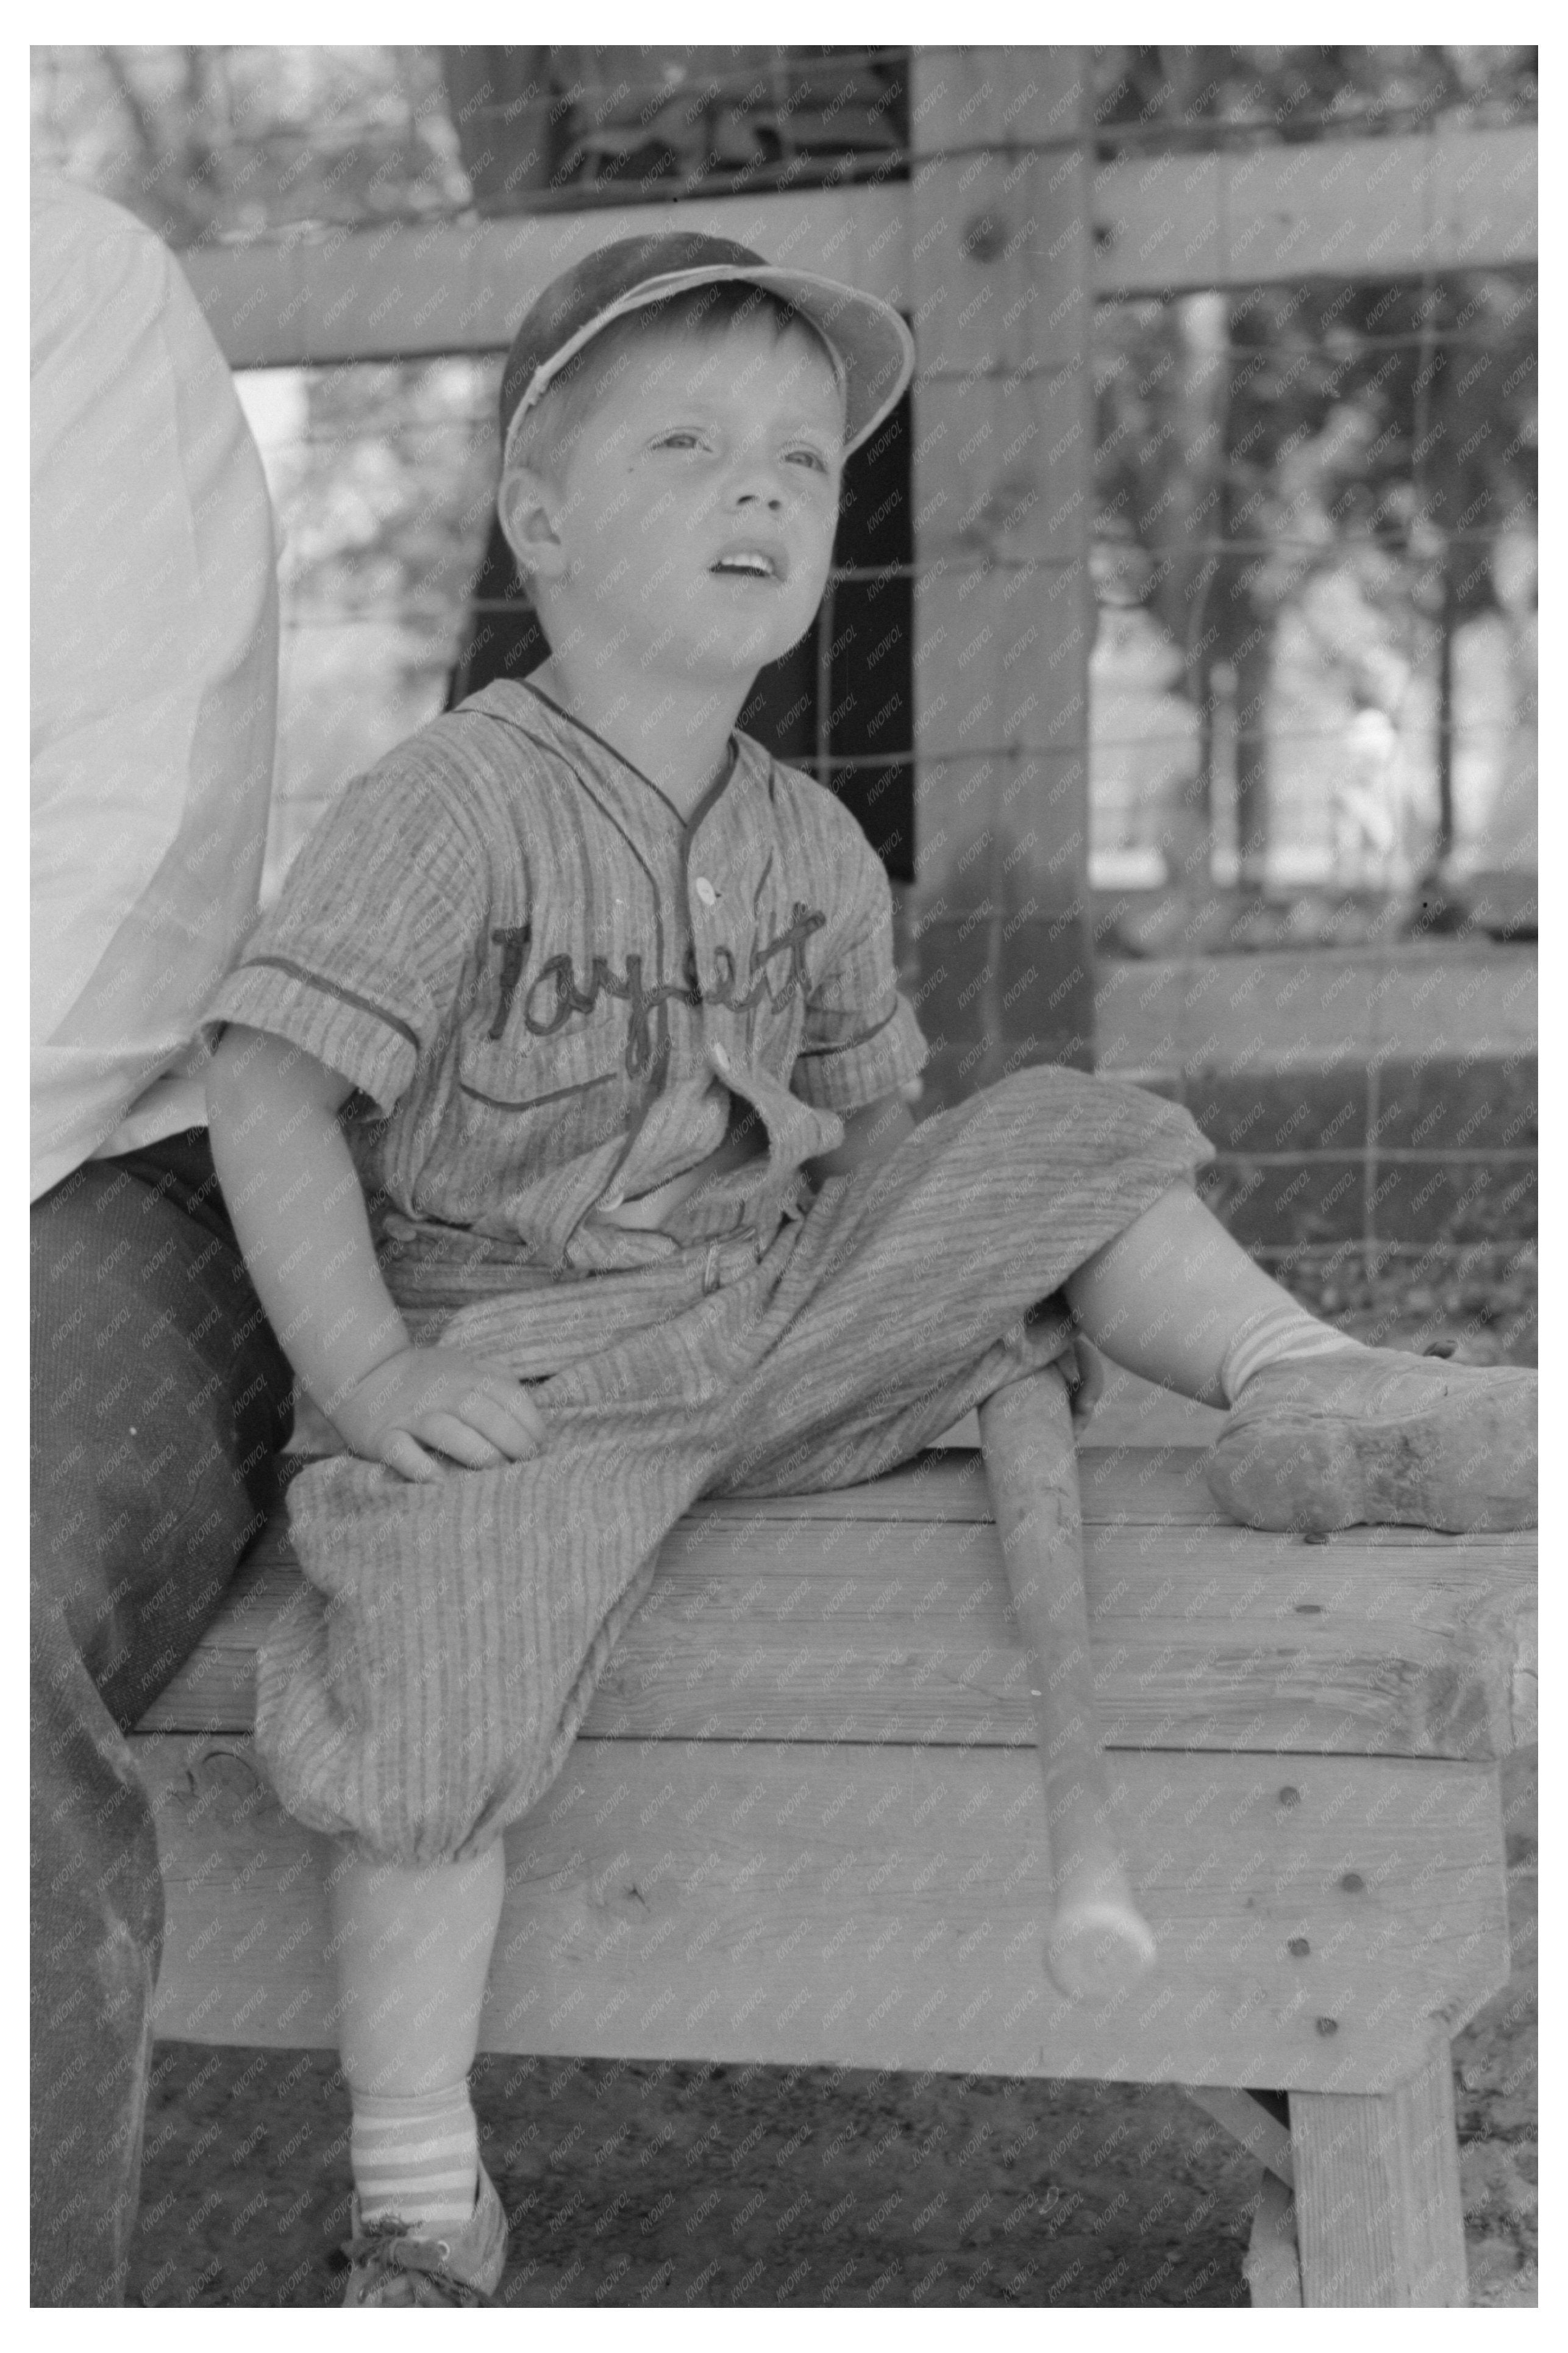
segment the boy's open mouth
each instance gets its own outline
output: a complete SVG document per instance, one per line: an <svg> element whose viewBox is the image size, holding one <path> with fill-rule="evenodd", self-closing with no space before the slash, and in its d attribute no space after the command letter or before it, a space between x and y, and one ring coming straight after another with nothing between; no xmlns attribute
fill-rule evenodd
<svg viewBox="0 0 1568 2353"><path fill-rule="evenodd" d="M784 578L786 566L781 555L761 549L749 547L729 551L715 561L710 569L717 576L779 581Z"/></svg>

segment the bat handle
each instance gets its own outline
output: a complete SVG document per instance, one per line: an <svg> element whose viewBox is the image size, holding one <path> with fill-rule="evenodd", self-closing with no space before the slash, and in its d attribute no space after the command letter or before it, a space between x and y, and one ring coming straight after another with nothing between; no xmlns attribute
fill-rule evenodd
<svg viewBox="0 0 1568 2353"><path fill-rule="evenodd" d="M1035 1671L1037 1725L1046 1797L1051 1915L1045 1957L1052 1980L1071 1999L1110 1995L1135 1984L1156 1961L1155 1940L1135 1901L1110 1833L1105 1769L1096 1727L1076 1457L1067 1384L1055 1365L996 1392L980 1407L980 1430L994 1513L1020 1629Z"/></svg>

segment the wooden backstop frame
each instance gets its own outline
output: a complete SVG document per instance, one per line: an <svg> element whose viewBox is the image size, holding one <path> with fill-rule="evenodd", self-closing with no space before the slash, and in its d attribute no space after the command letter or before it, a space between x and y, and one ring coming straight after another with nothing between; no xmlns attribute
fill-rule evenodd
<svg viewBox="0 0 1568 2353"><path fill-rule="evenodd" d="M1446 129L1093 164L1086 49L1038 48L922 47L910 59L910 175L823 188L679 200L680 221L878 292L911 318L919 349L913 428L916 879L905 907L934 1101L948 1101L1028 1060L1093 1061L1094 956L1089 881L1089 660L1094 629L1087 560L1093 510L1090 342L1096 301L1313 279L1408 276L1538 259L1535 128ZM389 222L186 250L182 260L228 361L237 368L334 364L503 350L530 294L588 248L647 228L659 207L645 203L461 222Z"/></svg>

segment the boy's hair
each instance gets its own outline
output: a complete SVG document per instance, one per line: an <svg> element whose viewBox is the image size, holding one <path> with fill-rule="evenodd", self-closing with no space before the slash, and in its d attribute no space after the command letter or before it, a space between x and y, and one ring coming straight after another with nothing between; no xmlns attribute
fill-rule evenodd
<svg viewBox="0 0 1568 2353"><path fill-rule="evenodd" d="M842 389L844 375L838 357L810 319L772 290L742 282L719 282L701 286L634 311L612 322L567 363L518 428L503 473L521 465L558 486L584 428L630 362L633 346L653 335L671 332L714 335L747 320L767 319L778 338L797 328L818 347Z"/></svg>

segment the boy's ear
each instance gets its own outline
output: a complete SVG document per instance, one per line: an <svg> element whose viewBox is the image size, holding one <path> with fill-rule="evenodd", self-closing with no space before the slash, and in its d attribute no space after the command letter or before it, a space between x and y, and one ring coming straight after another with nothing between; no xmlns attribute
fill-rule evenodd
<svg viewBox="0 0 1568 2353"><path fill-rule="evenodd" d="M557 495L544 478L524 466L509 467L498 489L498 515L504 534L521 572L530 577L556 577L564 562L564 553L556 526Z"/></svg>

